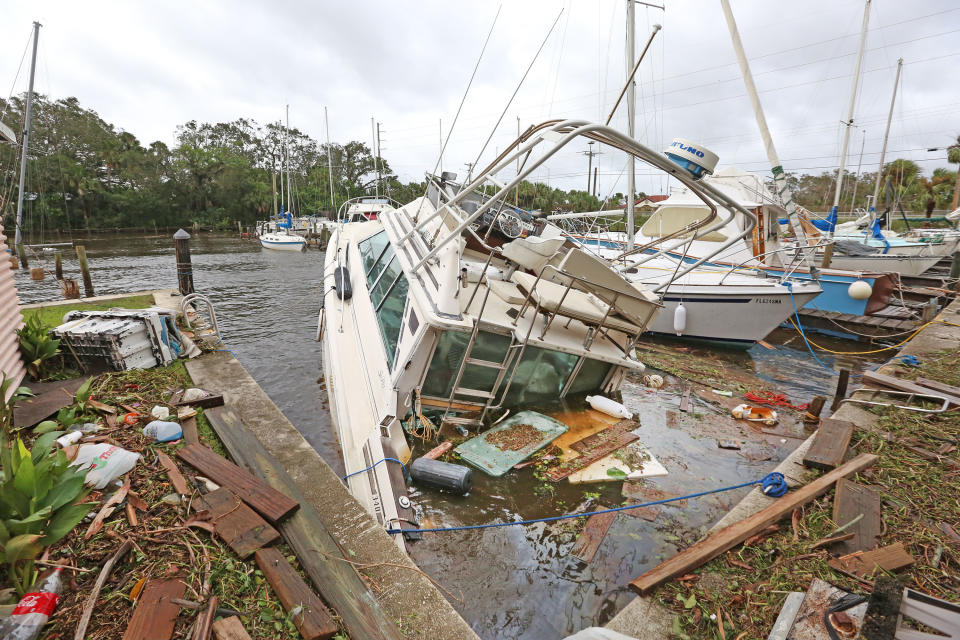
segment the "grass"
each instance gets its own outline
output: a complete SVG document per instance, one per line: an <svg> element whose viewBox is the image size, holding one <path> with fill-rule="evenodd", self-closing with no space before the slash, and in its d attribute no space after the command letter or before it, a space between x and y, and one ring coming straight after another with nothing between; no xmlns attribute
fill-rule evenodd
<svg viewBox="0 0 960 640"><path fill-rule="evenodd" d="M902 542L916 562L898 576L906 586L955 602L960 582L960 556L956 545L940 527L940 523L956 525L960 520L960 470L945 463L926 460L909 448L912 442L925 449L943 451L943 457L958 461L955 445L960 439L960 416L955 413L928 415L897 409L879 408L874 426L859 425L851 445L858 452L879 455L877 465L859 474L856 480L881 494L883 530L878 546ZM656 600L676 613L673 637L680 639L707 638L766 638L788 591L806 591L814 577L851 592L869 595L871 583L854 579L829 568L826 549L811 551L811 546L843 523L832 522L833 492L800 508L795 528L791 522L781 523L779 531L721 555L685 579L671 581L656 591ZM960 350L927 355L919 369L911 371L912 376L920 375L949 384L960 383L960 374L955 365Z"/></svg>
<svg viewBox="0 0 960 640"><path fill-rule="evenodd" d="M129 297L123 297L95 302L79 302L67 304L58 304L21 310L24 317L39 314L44 324L50 327L55 327L61 324L64 315L70 311L78 310L91 311L100 311L118 307L126 309L139 309L154 306L154 299L151 293Z"/></svg>
<svg viewBox="0 0 960 640"><path fill-rule="evenodd" d="M122 506L106 519L102 530L87 540L82 539L88 525L85 521L50 551L49 561L85 570L65 573L66 587L61 601L46 630L48 638L72 638L85 600L104 561L128 538L136 542L133 550L120 562L101 591L88 632L90 638L118 638L123 635L135 607L129 593L142 581L158 579L179 579L187 585L186 600L205 601L204 586L221 601L219 606L239 611L245 628L253 639L301 637L252 558L240 559L226 544L203 529L182 526L194 514L185 503L170 504L164 500L174 494L163 467L158 464L156 454L163 451L173 459L180 444L158 444L143 436L140 429L150 418L132 426L121 425L101 431L110 441L142 456L128 476L132 488L149 508L138 512L139 524L132 527ZM127 404L146 414L156 405L165 405L172 391L192 384L181 360L167 367L104 373L93 384L93 397L125 413L118 405ZM222 455L226 452L201 411L196 420L201 441ZM183 609L177 619L175 637L190 637L190 629L197 617L195 610ZM285 544L277 547L299 571L297 559ZM91 495L101 504L114 492L112 488ZM195 473L187 464L177 463L187 478ZM337 640L346 640L346 634L341 632Z"/></svg>

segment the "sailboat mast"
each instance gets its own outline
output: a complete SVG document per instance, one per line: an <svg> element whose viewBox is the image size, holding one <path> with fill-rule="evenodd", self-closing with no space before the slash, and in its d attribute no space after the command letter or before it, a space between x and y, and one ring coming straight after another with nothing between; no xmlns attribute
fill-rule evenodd
<svg viewBox="0 0 960 640"><path fill-rule="evenodd" d="M286 129L284 128L281 137L280 158L280 169L279 173L280 179L280 207L281 211L287 211L284 205L285 199L285 186L284 175L286 159L285 151L286 143Z"/></svg>
<svg viewBox="0 0 960 640"><path fill-rule="evenodd" d="M330 143L329 126L328 113L326 105L324 108L324 114L326 134L327 157L328 163L328 172L331 203L331 210L336 214L336 209L334 201L334 187L332 171L332 149Z"/></svg>
<svg viewBox="0 0 960 640"><path fill-rule="evenodd" d="M732 11L728 0L721 0L721 4L730 33L732 42L755 116L772 170L775 188L788 214L789 222L803 255L805 264L814 279L819 278L819 271L816 267L814 259L814 249L809 247L806 235L800 223L796 205L794 201L769 130L758 94Z"/></svg>
<svg viewBox="0 0 960 640"><path fill-rule="evenodd" d="M373 152L372 154L373 158L376 177L375 182L375 196L379 199L379 183L380 179L379 172L379 168L377 162L378 151L377 150L377 140L374 117L371 117L371 129Z"/></svg>
<svg viewBox="0 0 960 640"><path fill-rule="evenodd" d="M28 153L32 114L32 102L34 91L34 84L40 22L34 22L33 46L28 91L26 100L24 129L22 137L20 173L15 230L15 246L23 268L28 267L22 242L22 218L25 184L26 162Z"/></svg>
<svg viewBox="0 0 960 640"><path fill-rule="evenodd" d="M871 215L871 223L876 214L876 204L879 193L881 178L882 176L889 133L891 125L899 82L903 64L903 58L899 58L891 101L883 140L873 196L873 203L870 209ZM891 215L887 217L887 228L889 229Z"/></svg>
<svg viewBox="0 0 960 640"><path fill-rule="evenodd" d="M628 83L627 94L627 108L628 134L631 139L635 139L635 83L631 75L635 57L635 9L634 0L626 0L627 4L626 29L626 50L625 54ZM633 250L635 241L635 158L632 154L628 154L627 176L628 177L626 215L627 237L627 250Z"/></svg>
<svg viewBox="0 0 960 640"><path fill-rule="evenodd" d="M289 131L289 103L286 106L286 131L287 143L285 146L285 151L287 155L287 196L288 212L291 212L292 217L292 189L290 175Z"/></svg>
<svg viewBox="0 0 960 640"><path fill-rule="evenodd" d="M855 105L868 27L871 0L866 0L862 26L852 85L847 119L844 123L846 127L840 155L835 192L831 214L834 219L838 211L843 179L843 174L849 142L850 132L853 126Z"/></svg>

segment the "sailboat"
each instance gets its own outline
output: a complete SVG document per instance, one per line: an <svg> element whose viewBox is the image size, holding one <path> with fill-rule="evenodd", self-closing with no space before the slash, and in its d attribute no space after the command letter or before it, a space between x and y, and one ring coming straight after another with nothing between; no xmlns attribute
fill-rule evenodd
<svg viewBox="0 0 960 640"><path fill-rule="evenodd" d="M306 238L292 232L294 222L292 212L283 210L285 205L281 204L279 220L276 224L277 230L273 232L266 232L259 235L261 246L265 249L292 251L303 251L306 246ZM286 133L289 128L289 104L287 110L287 121L284 130L283 164L281 168L281 197L284 193L283 183L284 169L286 169L286 197L288 203L292 203L292 192L289 168L289 154L286 143Z"/></svg>

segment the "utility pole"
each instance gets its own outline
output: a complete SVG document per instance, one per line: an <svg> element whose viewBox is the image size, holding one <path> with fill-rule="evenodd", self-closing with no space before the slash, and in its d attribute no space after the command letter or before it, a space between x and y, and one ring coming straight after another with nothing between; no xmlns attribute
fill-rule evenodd
<svg viewBox="0 0 960 640"><path fill-rule="evenodd" d="M632 69L635 57L635 45L634 41L635 29L635 9L634 0L627 0L627 21L626 52L625 56L628 82L627 91L627 106L628 134L631 139L635 139L635 82L632 76ZM635 242L635 222L634 218L635 212L635 158L632 154L628 154L628 193L626 209L627 225L627 251L633 250Z"/></svg>
<svg viewBox="0 0 960 640"><path fill-rule="evenodd" d="M843 173L848 147L851 128L854 122L854 113L858 86L867 33L870 11L871 0L866 0L860 39L854 72L847 119L844 123L846 127L842 144L833 203L830 216L835 221L838 213L839 203L843 179ZM828 234L832 236L834 229L829 229Z"/></svg>
<svg viewBox="0 0 960 640"><path fill-rule="evenodd" d="M28 265L25 251L23 246L22 229L22 218L25 184L26 164L28 153L32 113L32 105L39 32L41 24L35 21L33 24L34 28L32 55L28 92L26 100L24 129L21 141L21 162L19 180L19 186L15 230L15 245L19 258L21 268L27 269Z"/></svg>
<svg viewBox="0 0 960 640"><path fill-rule="evenodd" d="M327 106L324 106L324 114L326 134L326 148L328 164L328 171L330 194L331 211L335 216L337 212L334 200L334 187L332 171L332 148L330 142L329 125Z"/></svg>
<svg viewBox="0 0 960 640"><path fill-rule="evenodd" d="M871 224L876 215L876 205L880 187L881 176L882 176L889 133L892 121L892 117L904 59L900 58L898 64L890 107L883 140L873 196L873 205L870 210L871 214ZM887 228L889 231L892 215L887 215Z"/></svg>
<svg viewBox="0 0 960 640"><path fill-rule="evenodd" d="M591 181L593 170L592 162L593 156L600 154L602 152L594 151L593 145L596 143L592 140L588 142L588 151L583 151L580 153L588 157L587 187L586 191L589 195L591 192Z"/></svg>

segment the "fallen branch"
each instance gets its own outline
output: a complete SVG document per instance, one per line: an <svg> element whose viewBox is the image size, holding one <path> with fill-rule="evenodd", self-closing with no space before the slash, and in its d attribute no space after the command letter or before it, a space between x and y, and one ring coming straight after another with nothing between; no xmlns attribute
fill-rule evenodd
<svg viewBox="0 0 960 640"><path fill-rule="evenodd" d="M835 543L852 539L856 535L855 531L838 536L826 537L813 544L808 549L812 550L831 545Z"/></svg>
<svg viewBox="0 0 960 640"><path fill-rule="evenodd" d="M101 590L117 562L133 548L134 544L130 539L124 541L112 557L103 566L84 605L82 613L80 617L75 635L73 640L83 640L93 612L93 610Z"/></svg>

